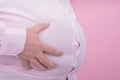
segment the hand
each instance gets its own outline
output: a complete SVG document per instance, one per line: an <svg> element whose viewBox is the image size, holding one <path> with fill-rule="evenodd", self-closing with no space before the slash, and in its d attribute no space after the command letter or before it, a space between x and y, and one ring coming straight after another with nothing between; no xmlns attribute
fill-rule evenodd
<svg viewBox="0 0 120 80"><path fill-rule="evenodd" d="M49 25L48 23L43 23L38 25L37 25L33 27L27 29L27 34L24 50L19 54L19 58L22 64L25 69L31 69L31 67L30 63L34 65L36 67L41 70L45 70L53 68L57 67L56 66L56 64L54 63L49 59L48 58L44 52L49 53L47 54L51 54L56 56L60 56L64 53L46 44L40 40L39 36L39 32L40 32L47 28Z"/></svg>

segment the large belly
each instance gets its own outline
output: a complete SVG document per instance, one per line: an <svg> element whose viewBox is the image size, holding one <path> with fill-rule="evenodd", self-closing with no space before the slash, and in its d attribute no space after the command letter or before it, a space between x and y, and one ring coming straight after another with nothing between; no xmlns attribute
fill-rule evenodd
<svg viewBox="0 0 120 80"><path fill-rule="evenodd" d="M59 24L52 23L50 27L41 33L39 34L41 35L39 35L42 40L48 44L64 52L64 55L60 57L50 56L48 55L49 58L55 62L58 66L55 70L54 68L52 72L52 69L50 72L55 74L57 71L57 74L62 75L63 75L68 72L72 63L73 57L72 41L72 35L73 35L71 30L67 27L66 28L67 24L66 26L62 26ZM49 71L48 72L49 74Z"/></svg>
<svg viewBox="0 0 120 80"><path fill-rule="evenodd" d="M58 67L52 70L44 72L42 72L46 74L49 73L52 75L57 75L61 76L66 74L69 70L73 60L73 54L72 41L73 37L72 39L73 34L72 30L67 26L69 25L61 25L63 24L67 24L63 22L62 24L56 23L52 22L51 24L50 22L50 25L46 30L42 31L39 35L41 40L42 40L46 43L52 46L52 47L56 47L55 48L60 50L64 52L64 55L60 57L59 57L48 55L47 56L58 65Z"/></svg>
<svg viewBox="0 0 120 80"><path fill-rule="evenodd" d="M54 56L46 54L48 58L50 58L53 62L57 64L57 68L52 69L47 71L39 71L35 68L33 68L33 69L29 71L24 71L26 70L22 69L22 65L20 63L19 59L17 57L13 57L9 56L0 57L0 64L4 64L13 65L9 68L17 69L15 70L22 73L32 74L30 75L34 74L39 76L44 77L47 75L48 76L53 76L55 77L60 76L64 76L69 70L71 66L73 59L73 51L72 46L73 40L72 42L73 32L70 26L70 25L67 24L64 20L56 21L49 20L50 22L50 26L45 30L41 32L40 32L39 36L41 40L49 45L51 45L51 46L64 52L64 55L59 57ZM29 27L34 25L32 24L36 24L28 20L20 20L20 21L19 23L19 18L18 21L12 20L9 21L9 19L6 23L9 25L11 25L11 27ZM38 23L40 23L44 22L42 21L40 22ZM7 58L7 60L4 59ZM23 21L22 23L20 22ZM13 67L18 67L16 68ZM15 22L15 26L14 24Z"/></svg>

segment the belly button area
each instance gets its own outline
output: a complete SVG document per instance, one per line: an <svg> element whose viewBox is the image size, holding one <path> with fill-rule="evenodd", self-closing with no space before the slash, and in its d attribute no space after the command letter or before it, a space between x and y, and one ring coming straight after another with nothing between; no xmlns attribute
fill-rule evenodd
<svg viewBox="0 0 120 80"><path fill-rule="evenodd" d="M76 33L75 38L75 45L76 47L80 47L80 33Z"/></svg>
<svg viewBox="0 0 120 80"><path fill-rule="evenodd" d="M76 38L75 40L75 44L74 42L75 47L80 47L80 40L79 42Z"/></svg>
<svg viewBox="0 0 120 80"><path fill-rule="evenodd" d="M75 45L76 47L80 47L80 42L76 40Z"/></svg>

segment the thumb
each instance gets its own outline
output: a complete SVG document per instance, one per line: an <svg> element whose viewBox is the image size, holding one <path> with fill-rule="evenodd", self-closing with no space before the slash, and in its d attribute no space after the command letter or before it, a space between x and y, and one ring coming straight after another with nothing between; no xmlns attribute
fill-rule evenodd
<svg viewBox="0 0 120 80"><path fill-rule="evenodd" d="M40 32L47 28L49 25L49 23L47 21L46 23L42 23L35 26L35 32L39 33Z"/></svg>

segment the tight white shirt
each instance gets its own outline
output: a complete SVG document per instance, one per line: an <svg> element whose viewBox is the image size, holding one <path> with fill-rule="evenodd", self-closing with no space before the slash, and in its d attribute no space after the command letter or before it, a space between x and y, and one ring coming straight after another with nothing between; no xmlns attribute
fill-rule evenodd
<svg viewBox="0 0 120 80"><path fill-rule="evenodd" d="M84 33L81 26L79 26L69 0L8 0L0 0L0 45L1 43L0 52L0 79L5 80L22 80L26 79L33 80L65 80L67 76L69 80L76 80L75 71L79 68L83 61L85 50L85 42ZM64 52L64 56L58 57L47 55L50 59L54 61L58 66L57 68L51 70L45 71L38 71L35 67L32 69L28 71L26 71L23 69L19 59L18 59L17 55L23 50L25 42L26 34L26 28L34 26L38 24L43 22L48 22L51 24L50 25L46 30L42 31L39 35L42 40L48 44Z"/></svg>

